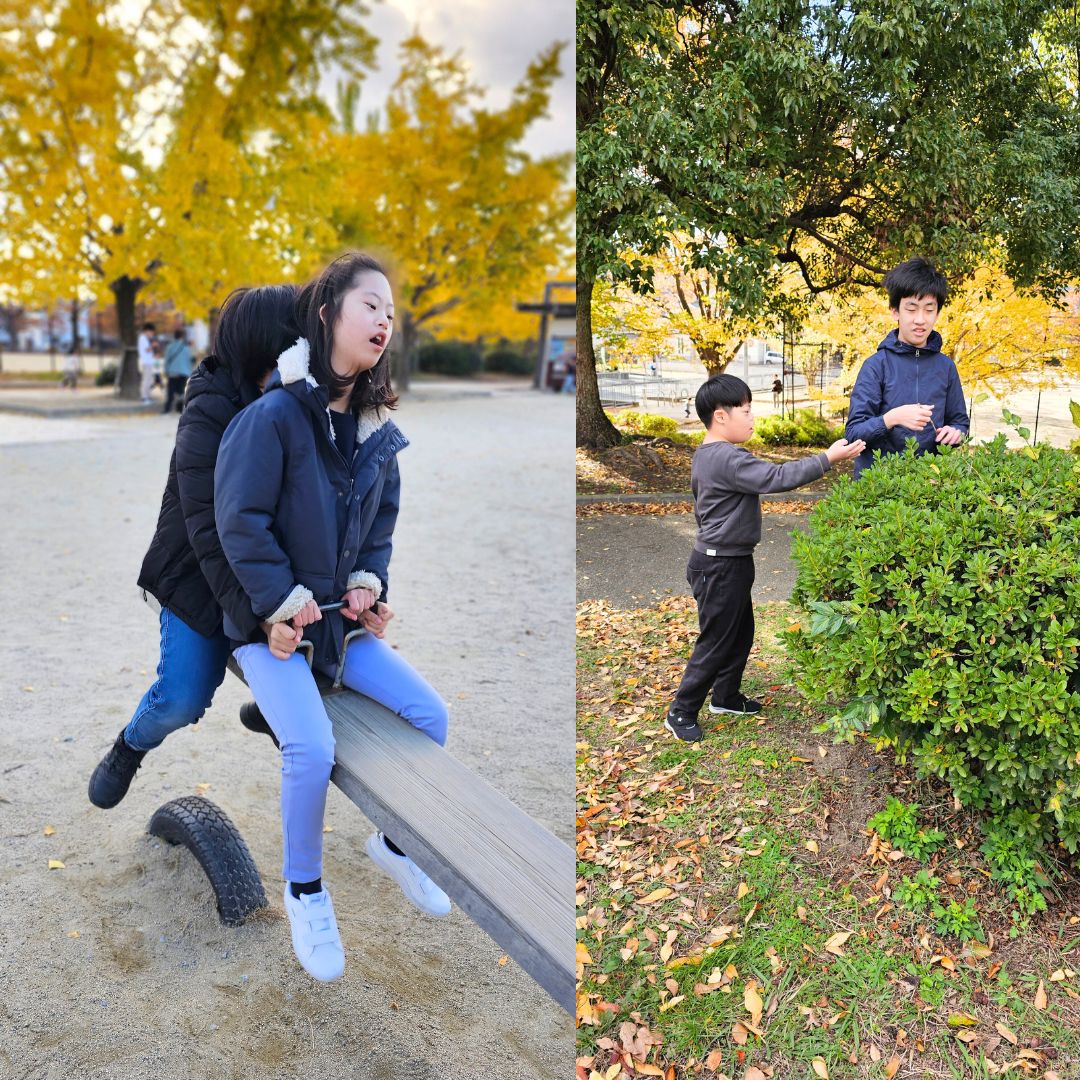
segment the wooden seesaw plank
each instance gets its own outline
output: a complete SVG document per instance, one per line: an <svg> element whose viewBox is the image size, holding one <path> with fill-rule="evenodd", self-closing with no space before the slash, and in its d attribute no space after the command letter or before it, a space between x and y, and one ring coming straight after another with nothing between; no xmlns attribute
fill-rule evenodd
<svg viewBox="0 0 1080 1080"><path fill-rule="evenodd" d="M330 779L382 831L391 837L445 891L447 895L571 1015L575 1012L575 864L573 850L446 751L382 705L349 689L328 689L320 677L323 700L334 729L336 763ZM230 668L239 675L238 666L230 659Z"/></svg>

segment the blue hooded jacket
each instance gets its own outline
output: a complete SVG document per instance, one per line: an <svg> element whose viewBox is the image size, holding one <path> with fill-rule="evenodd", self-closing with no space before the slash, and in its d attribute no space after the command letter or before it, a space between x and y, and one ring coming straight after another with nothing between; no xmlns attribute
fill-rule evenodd
<svg viewBox="0 0 1080 1080"><path fill-rule="evenodd" d="M854 474L856 478L873 463L873 452L878 449L884 454L904 452L907 438L916 438L919 453L937 453L936 428L951 426L967 434L970 423L955 362L939 351L943 340L937 331L932 331L924 347L918 348L900 340L894 328L880 344L878 351L864 361L852 390L844 436L850 441L864 439L866 448L855 461ZM932 425L918 432L898 426L888 429L883 417L890 409L907 404L925 404L933 407Z"/></svg>
<svg viewBox="0 0 1080 1080"><path fill-rule="evenodd" d="M398 513L400 482L396 456L409 442L382 409L369 410L359 417L355 452L348 462L334 440L328 409L329 393L308 374L307 343L301 340L281 356L261 398L236 415L222 439L215 472L215 514L221 545L258 618L272 623L291 619L310 598L321 604L340 599L350 588L371 588L377 599L386 600L393 531ZM314 666L331 671L340 660L344 633L344 618L335 610L304 629L304 638L314 644ZM247 636L225 613L224 630L235 645L248 641L266 642L262 631Z"/></svg>

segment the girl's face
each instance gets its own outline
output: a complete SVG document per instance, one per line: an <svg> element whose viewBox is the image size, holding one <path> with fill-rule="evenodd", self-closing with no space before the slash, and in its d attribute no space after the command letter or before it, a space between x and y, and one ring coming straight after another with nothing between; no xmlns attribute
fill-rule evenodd
<svg viewBox="0 0 1080 1080"><path fill-rule="evenodd" d="M391 339L393 326L393 302L390 284L384 275L375 271L365 271L356 278L353 287L343 296L336 324L333 328L333 346L331 365L336 374L346 377L355 376L374 367L381 358Z"/></svg>

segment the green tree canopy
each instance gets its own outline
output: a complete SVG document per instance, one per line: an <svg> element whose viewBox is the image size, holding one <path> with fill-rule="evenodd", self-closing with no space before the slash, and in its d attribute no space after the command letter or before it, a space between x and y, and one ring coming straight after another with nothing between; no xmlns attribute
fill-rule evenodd
<svg viewBox="0 0 1080 1080"><path fill-rule="evenodd" d="M915 252L931 255L953 276L970 272L991 246L1003 252L1008 273L1018 283L1053 291L1080 271L1077 165L1080 161L1075 69L1064 66L1075 39L1073 4L996 0L968 4L749 0L679 8L586 1L579 24L579 282L584 295L600 273L646 291L651 285L645 262L623 252L653 253L675 229L699 237L688 253L688 267L707 267L732 299L735 310L752 316L778 291L782 269L794 266L808 295L876 283L892 263ZM583 387L578 441L590 446L611 443L596 394ZM579 384L596 376L585 334L579 344Z"/></svg>

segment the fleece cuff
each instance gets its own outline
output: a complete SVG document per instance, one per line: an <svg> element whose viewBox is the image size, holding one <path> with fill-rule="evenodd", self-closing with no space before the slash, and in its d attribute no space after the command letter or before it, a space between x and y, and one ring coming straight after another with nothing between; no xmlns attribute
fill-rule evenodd
<svg viewBox="0 0 1080 1080"><path fill-rule="evenodd" d="M374 573L366 571L354 571L349 577L347 582L346 591L357 589L369 589L378 601L383 588L381 579Z"/></svg>
<svg viewBox="0 0 1080 1080"><path fill-rule="evenodd" d="M299 584L294 587L286 598L273 613L268 616L266 621L272 624L286 621L298 614L307 602L313 600L312 592Z"/></svg>

